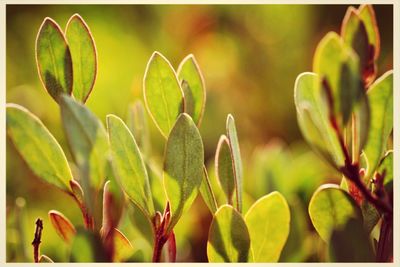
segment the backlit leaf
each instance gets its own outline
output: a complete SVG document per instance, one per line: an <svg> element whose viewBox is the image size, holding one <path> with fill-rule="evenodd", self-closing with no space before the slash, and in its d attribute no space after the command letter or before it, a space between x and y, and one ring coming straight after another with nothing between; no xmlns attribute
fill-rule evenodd
<svg viewBox="0 0 400 267"><path fill-rule="evenodd" d="M379 56L380 52L380 36L378 27L374 10L371 5L361 5L358 10L359 15L361 19L364 23L368 36L369 43L373 45L374 49L374 59L377 60Z"/></svg>
<svg viewBox="0 0 400 267"><path fill-rule="evenodd" d="M61 189L68 192L71 191L69 182L73 179L66 157L61 147L53 136L36 116L23 107L15 104L6 104L6 120L7 134L13 142L18 151L33 172L39 177L45 181L56 186Z"/></svg>
<svg viewBox="0 0 400 267"><path fill-rule="evenodd" d="M284 197L279 192L273 192L257 200L249 209L245 217L245 221L250 235L251 243L251 249L254 262L277 262L288 237L290 229L290 212L289 207Z"/></svg>
<svg viewBox="0 0 400 267"><path fill-rule="evenodd" d="M204 166L203 170L204 172L203 179L201 183L200 189L200 193L205 203L209 209L212 214L214 215L218 208L218 206L214 192L212 188L212 186L206 167Z"/></svg>
<svg viewBox="0 0 400 267"><path fill-rule="evenodd" d="M85 22L79 14L74 14L69 20L66 27L66 35L72 59L73 73L73 94L76 99L84 103L86 102L94 85L97 72L97 54L95 44L89 28Z"/></svg>
<svg viewBox="0 0 400 267"><path fill-rule="evenodd" d="M133 252L133 248L130 242L124 234L117 229L114 229L114 259L113 257L114 262L121 262L127 259L131 256Z"/></svg>
<svg viewBox="0 0 400 267"><path fill-rule="evenodd" d="M222 135L219 140L217 147L215 158L215 168L216 172L220 185L224 192L226 196L227 200L227 204L232 205L232 201L235 188L235 182L233 166L233 161L231 155L231 150L230 146L229 141L225 135Z"/></svg>
<svg viewBox="0 0 400 267"><path fill-rule="evenodd" d="M185 112L189 114L193 119L195 123L199 126L203 115L205 106L206 98L206 93L204 81L202 74L196 60L194 56L190 54L182 60L178 68L177 73L179 78L182 83L182 87L184 95L185 101Z"/></svg>
<svg viewBox="0 0 400 267"><path fill-rule="evenodd" d="M319 187L315 192L310 201L308 210L312 222L319 235L325 242L329 241L332 231L344 226L350 218L361 218L361 211L350 195L336 185L330 184L326 184Z"/></svg>
<svg viewBox="0 0 400 267"><path fill-rule="evenodd" d="M43 254L42 254L39 259L39 263L54 263L54 261L50 258L47 256Z"/></svg>
<svg viewBox="0 0 400 267"><path fill-rule="evenodd" d="M36 60L38 68L39 76L45 88L52 98L58 102L58 99L61 93L72 94L73 76L72 63L70 50L61 29L57 23L50 18L45 18L40 28L36 41Z"/></svg>
<svg viewBox="0 0 400 267"><path fill-rule="evenodd" d="M51 222L58 235L62 238L65 242L70 243L76 234L76 230L72 223L61 213L55 210L51 210L48 214Z"/></svg>
<svg viewBox="0 0 400 267"><path fill-rule="evenodd" d="M127 125L131 131L136 140L140 150L142 151L144 158L149 157L150 149L150 139L147 119L144 107L141 101L137 99L129 108L127 118Z"/></svg>
<svg viewBox="0 0 400 267"><path fill-rule="evenodd" d="M175 72L168 60L164 56L157 52L154 52L149 61L145 72L143 88L143 92L146 106L154 122L164 137L167 137L175 122L179 114L184 111L184 105L183 92Z"/></svg>
<svg viewBox="0 0 400 267"><path fill-rule="evenodd" d="M164 164L164 184L167 196L171 206L171 213L172 215L169 230L172 230L174 226L185 211L189 209L197 195L202 181L203 174L204 152L202 140L199 132L191 117L187 113L182 113L178 118L168 138L165 151Z"/></svg>
<svg viewBox="0 0 400 267"><path fill-rule="evenodd" d="M222 205L215 214L210 227L207 245L207 254L209 262L247 262L250 257L250 238L248 229L242 216L231 206L226 205Z"/></svg>
<svg viewBox="0 0 400 267"><path fill-rule="evenodd" d="M122 186L123 190L128 196L142 211L150 219L154 214L154 209L147 172L145 165L135 139L123 121L115 115L107 115L107 127L109 135L110 146L112 154L112 160L114 171Z"/></svg>

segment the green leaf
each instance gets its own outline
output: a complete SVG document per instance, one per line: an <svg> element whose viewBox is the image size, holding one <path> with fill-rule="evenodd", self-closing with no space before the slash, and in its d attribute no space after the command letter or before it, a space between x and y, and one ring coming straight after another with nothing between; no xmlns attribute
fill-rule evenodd
<svg viewBox="0 0 400 267"><path fill-rule="evenodd" d="M77 234L74 239L72 243L71 249L70 260L72 262L87 262L85 263L94 262L105 262L110 260L107 258L107 254L103 245L100 235L96 232L94 232L82 229L78 229Z"/></svg>
<svg viewBox="0 0 400 267"><path fill-rule="evenodd" d="M358 10L359 17L360 17L364 24L368 35L368 39L369 43L373 45L374 49L374 59L377 60L379 56L380 52L380 36L378 27L376 19L375 13L371 5L361 5Z"/></svg>
<svg viewBox="0 0 400 267"><path fill-rule="evenodd" d="M43 22L38 33L36 41L36 61L37 63L39 76L45 88L52 98L58 102L59 95L62 93L72 94L73 75L71 55L70 50L61 29L55 21L47 17Z"/></svg>
<svg viewBox="0 0 400 267"><path fill-rule="evenodd" d="M185 100L185 112L189 114L197 125L200 126L202 118L204 111L206 99L206 93L204 80L201 72L197 62L194 56L190 54L182 60L178 68L177 74L181 82Z"/></svg>
<svg viewBox="0 0 400 267"><path fill-rule="evenodd" d="M141 101L137 100L130 106L128 110L127 121L127 125L130 130L134 136L137 143L145 158L149 157L150 153L150 139L148 125L144 107Z"/></svg>
<svg viewBox="0 0 400 267"><path fill-rule="evenodd" d="M164 56L157 52L154 52L147 65L144 78L144 90L143 92L146 106L156 126L164 137L168 136L179 114L184 111L184 105L183 92L175 72L168 60Z"/></svg>
<svg viewBox="0 0 400 267"><path fill-rule="evenodd" d="M295 83L295 102L297 113L297 118L301 131L307 142L311 144L328 162L336 168L343 165L344 161L344 157L336 134L334 130L331 126L328 117L328 112L326 104L323 100L316 84L319 79L317 75L313 73L305 72L298 76Z"/></svg>
<svg viewBox="0 0 400 267"><path fill-rule="evenodd" d="M114 228L118 226L119 223L122 216L124 205L125 199L123 193L118 185L113 178L105 183L103 191L103 202L102 209L103 207L102 216L102 228L101 228L103 236L107 236Z"/></svg>
<svg viewBox="0 0 400 267"><path fill-rule="evenodd" d="M107 137L106 131L101 121L87 107L66 95L62 95L60 99L60 106L62 122L64 127L70 150L75 162L79 168L83 175L82 181L85 193L88 192L88 187L89 185L93 187L97 190L101 189L105 176L105 170L109 147ZM88 184L86 181L87 177L89 178Z"/></svg>
<svg viewBox="0 0 400 267"><path fill-rule="evenodd" d="M225 135L222 135L219 140L216 151L215 162L215 168L219 183L225 194L227 199L227 204L232 205L232 201L235 188L235 180L233 166L233 162L231 154L231 149L229 141Z"/></svg>
<svg viewBox="0 0 400 267"><path fill-rule="evenodd" d="M364 152L368 160L368 167L366 177L370 177L377 167L386 150L388 140L393 128L393 71L389 71L384 74L371 85L367 93L370 105L370 125L367 142L364 148Z"/></svg>
<svg viewBox="0 0 400 267"><path fill-rule="evenodd" d="M204 173L202 182L200 186L200 193L205 203L209 209L212 214L213 214L217 211L218 207L215 195L213 191L211 183L206 167L205 166L203 167Z"/></svg>
<svg viewBox="0 0 400 267"><path fill-rule="evenodd" d="M167 201L167 197L166 196L162 178L162 173L153 162L147 162L149 163L145 163L147 171L149 178L150 185L153 198L153 202L156 210L161 211L165 208L165 205Z"/></svg>
<svg viewBox="0 0 400 267"><path fill-rule="evenodd" d="M245 221L250 235L251 243L251 249L254 262L277 262L288 237L290 229L290 212L289 207L284 197L279 192L273 192L256 201L249 209L245 217Z"/></svg>
<svg viewBox="0 0 400 267"><path fill-rule="evenodd" d="M88 26L79 14L74 14L69 20L66 27L66 36L71 53L73 70L73 94L76 99L84 103L85 103L89 96L94 85L97 73L97 53L94 40Z"/></svg>
<svg viewBox="0 0 400 267"><path fill-rule="evenodd" d="M311 220L315 228L320 236L325 242L329 241L332 231L345 225L350 218L361 218L361 211L350 195L336 185L330 184L326 184L321 186L316 190L311 199L309 205L309 209L308 209Z"/></svg>
<svg viewBox="0 0 400 267"><path fill-rule="evenodd" d="M204 152L202 140L199 131L191 118L187 113L182 113L178 118L167 140L164 159L164 184L167 196L171 206L171 220L167 230L172 230L175 225L183 213L189 209L197 195L202 181L204 158Z"/></svg>
<svg viewBox="0 0 400 267"><path fill-rule="evenodd" d="M130 242L124 234L117 229L114 229L114 256L113 261L116 262L121 262L129 258L133 253L133 248Z"/></svg>
<svg viewBox="0 0 400 267"><path fill-rule="evenodd" d="M331 238L329 244L330 260L336 262L371 262L375 261L374 254L369 236L367 232L365 231L361 220L351 218L345 224L342 228L334 230Z"/></svg>
<svg viewBox="0 0 400 267"><path fill-rule="evenodd" d="M239 142L233 116L230 113L227 117L226 126L227 136L229 141L231 154L233 165L236 194L237 204L237 208L240 214L242 210L242 203L243 183L242 178L243 174L241 157L240 153Z"/></svg>
<svg viewBox="0 0 400 267"><path fill-rule="evenodd" d="M247 262L250 257L250 238L248 229L242 217L232 206L226 205L222 205L215 214L210 227L207 245L207 254L209 262Z"/></svg>
<svg viewBox="0 0 400 267"><path fill-rule="evenodd" d="M38 118L23 107L15 104L6 104L6 120L7 134L13 142L18 151L30 168L38 177L51 184L56 186L62 190L69 192L71 191L69 183L73 178L65 155L61 147L53 136Z"/></svg>
<svg viewBox="0 0 400 267"><path fill-rule="evenodd" d="M393 150L390 150L389 152L388 150L380 163L378 168L377 171L379 173L382 175L384 174L384 180L383 184L385 185L386 189L392 189L393 177Z"/></svg>
<svg viewBox="0 0 400 267"><path fill-rule="evenodd" d="M114 171L122 186L123 190L128 196L142 211L148 218L152 218L155 213L150 188L148 177L145 165L135 139L123 121L115 115L107 115L107 127L109 135L110 146L112 154L112 160Z"/></svg>
<svg viewBox="0 0 400 267"><path fill-rule="evenodd" d="M61 213L55 210L51 210L48 214L51 222L56 232L65 242L70 243L76 234L76 230L72 223Z"/></svg>
<svg viewBox="0 0 400 267"><path fill-rule="evenodd" d="M361 98L364 91L362 85L359 69L359 61L358 57L351 48L346 45L340 37L340 36L333 32L329 32L320 42L317 47L314 57L313 66L313 72L316 73L321 80L316 80L316 86L318 86L321 93L327 93L326 91L330 91L329 93L332 94L332 100L333 110L336 117L341 113L341 121L342 125L346 124L356 103L358 103ZM322 80L325 80L327 85L323 85Z"/></svg>

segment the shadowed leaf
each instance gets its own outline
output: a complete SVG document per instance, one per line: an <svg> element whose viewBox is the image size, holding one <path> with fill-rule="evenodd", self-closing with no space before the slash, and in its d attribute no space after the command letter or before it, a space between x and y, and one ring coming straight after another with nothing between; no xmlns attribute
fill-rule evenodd
<svg viewBox="0 0 400 267"><path fill-rule="evenodd" d="M66 27L66 33L65 33L68 43L72 59L73 73L73 94L76 99L84 103L86 102L94 85L97 72L97 54L95 44L89 28L85 22L79 14L74 14L69 20Z"/></svg>
<svg viewBox="0 0 400 267"><path fill-rule="evenodd" d="M6 120L7 134L13 142L18 151L33 172L39 177L45 181L56 186L62 190L67 192L71 191L69 182L73 179L66 157L62 149L56 140L39 119L23 107L15 104L6 104Z"/></svg>
<svg viewBox="0 0 400 267"><path fill-rule="evenodd" d="M210 227L207 245L207 254L209 262L248 262L250 255L250 236L245 222L240 214L231 206L227 205L222 205L215 214Z"/></svg>
<svg viewBox="0 0 400 267"><path fill-rule="evenodd" d="M217 211L218 207L215 196L210 179L208 175L206 167L204 165L203 172L204 172L203 179L200 186L200 193L205 203L209 209L212 214L213 214Z"/></svg>
<svg viewBox="0 0 400 267"><path fill-rule="evenodd" d="M358 12L359 16L364 23L368 37L369 43L373 45L374 49L374 59L377 60L379 56L380 52L380 36L378 27L376 19L375 13L371 5L361 5L358 10Z"/></svg>
<svg viewBox="0 0 400 267"><path fill-rule="evenodd" d="M164 56L157 52L154 52L149 61L145 72L143 88L143 92L146 106L155 124L163 136L167 137L175 122L179 114L184 111L184 107L183 92L181 88L175 72L168 60Z"/></svg>
<svg viewBox="0 0 400 267"><path fill-rule="evenodd" d="M59 95L62 93L71 94L73 81L72 65L71 54L63 33L58 24L50 18L45 18L38 33L36 41L36 60L38 68L39 76L45 88L52 98L58 102Z"/></svg>
<svg viewBox="0 0 400 267"><path fill-rule="evenodd" d="M127 125L131 131L134 136L137 143L145 158L148 158L150 153L150 139L147 119L144 107L141 101L137 99L129 108L127 118Z"/></svg>
<svg viewBox="0 0 400 267"><path fill-rule="evenodd" d="M235 182L233 166L233 162L231 154L231 149L229 141L225 135L222 135L219 140L217 147L215 158L215 166L216 172L220 185L224 192L226 196L227 200L227 204L232 205L232 201L235 188Z"/></svg>
<svg viewBox="0 0 400 267"><path fill-rule="evenodd" d="M164 184L167 196L171 206L171 220L167 230L172 230L174 226L185 211L189 209L197 195L202 181L204 158L204 152L202 140L199 132L191 117L183 112L178 118L168 138L165 151L164 162Z"/></svg>
<svg viewBox="0 0 400 267"><path fill-rule="evenodd" d="M48 214L51 222L58 235L62 238L65 242L70 243L76 234L76 232L75 228L71 222L61 213L55 210L51 210Z"/></svg>
<svg viewBox="0 0 400 267"><path fill-rule="evenodd" d="M70 259L71 262L87 262L85 263L94 262L104 262L109 261L109 256L105 250L100 235L96 232L89 231L82 229L78 229L75 237L73 240L71 248Z"/></svg>
<svg viewBox="0 0 400 267"><path fill-rule="evenodd" d="M254 262L277 262L288 237L290 228L290 212L289 207L284 197L279 192L273 192L261 198L250 207L245 217L245 221L249 231L251 242L251 249Z"/></svg>

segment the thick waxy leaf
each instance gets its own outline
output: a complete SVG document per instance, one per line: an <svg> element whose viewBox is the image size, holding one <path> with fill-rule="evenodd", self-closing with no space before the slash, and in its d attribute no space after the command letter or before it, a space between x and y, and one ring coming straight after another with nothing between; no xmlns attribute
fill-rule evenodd
<svg viewBox="0 0 400 267"><path fill-rule="evenodd" d="M371 5L361 5L358 11L359 16L364 23L368 36L369 43L373 45L374 49L374 59L377 60L379 56L380 52L380 37L379 30L377 24L375 13Z"/></svg>
<svg viewBox="0 0 400 267"><path fill-rule="evenodd" d="M279 192L273 192L261 198L250 207L245 217L245 221L250 235L251 243L251 249L254 262L277 262L288 237L290 228L290 212L289 207L284 197Z"/></svg>
<svg viewBox="0 0 400 267"><path fill-rule="evenodd" d="M201 183L200 189L200 193L204 201L211 212L213 215L217 211L218 207L215 195L212 188L211 182L208 175L206 167L204 166L203 168L204 172L203 179Z"/></svg>
<svg viewBox="0 0 400 267"><path fill-rule="evenodd" d="M185 211L191 206L198 193L202 181L204 158L204 152L202 140L199 132L191 117L187 113L182 113L178 118L168 138L165 151L164 164L164 176L163 176L166 193L171 206L171 212L172 216L168 229L171 230Z"/></svg>
<svg viewBox="0 0 400 267"><path fill-rule="evenodd" d="M364 91L359 71L359 61L357 56L350 47L345 44L340 37L340 36L333 32L329 32L319 43L314 56L313 67L313 71L319 76L321 80L317 80L316 84L319 88L319 92L332 95L333 112L337 118L340 113L342 119L341 121L344 126L347 123L354 106L360 99Z"/></svg>
<svg viewBox="0 0 400 267"><path fill-rule="evenodd" d="M63 126L66 134L70 150L77 165L80 169L83 177L82 182L83 189L88 193L88 187L89 185L99 190L105 178L105 169L108 152L108 145L107 134L101 121L85 106L66 95L62 95L60 99L60 107ZM90 181L86 181L88 176Z"/></svg>
<svg viewBox="0 0 400 267"><path fill-rule="evenodd" d="M70 243L76 234L76 230L72 223L61 213L55 210L51 210L48 214L51 222L58 235L62 238L65 242Z"/></svg>
<svg viewBox="0 0 400 267"><path fill-rule="evenodd" d="M227 135L229 141L232 160L235 180L235 184L237 204L237 209L241 214L242 208L242 199L243 183L242 178L243 174L241 157L240 152L239 143L237 133L233 116L230 113L227 117L226 125Z"/></svg>
<svg viewBox="0 0 400 267"><path fill-rule="evenodd" d="M334 262L371 262L375 261L374 254L371 243L368 233L364 230L362 222L363 221L352 218L347 221L347 222L341 229L337 229L333 231L329 244L330 260Z"/></svg>
<svg viewBox="0 0 400 267"><path fill-rule="evenodd" d="M39 263L54 263L54 261L50 258L47 256L43 254L42 254L39 259Z"/></svg>
<svg viewBox="0 0 400 267"><path fill-rule="evenodd" d="M149 61L145 72L143 92L146 106L153 120L163 136L167 137L175 122L178 115L184 111L184 105L183 92L175 72L168 60L164 56L157 52L154 52Z"/></svg>
<svg viewBox="0 0 400 267"><path fill-rule="evenodd" d="M113 261L116 262L121 262L127 259L131 256L133 252L133 248L130 242L124 234L117 229L114 229L114 256Z"/></svg>
<svg viewBox="0 0 400 267"><path fill-rule="evenodd" d="M95 44L89 28L80 15L74 14L69 20L66 27L66 35L72 59L73 73L73 94L76 99L84 103L87 100L95 82L97 71L97 54Z"/></svg>
<svg viewBox="0 0 400 267"><path fill-rule="evenodd" d="M72 90L73 78L71 54L63 33L58 24L50 18L45 18L40 28L36 41L36 59L38 68L39 76L45 88L51 96L54 99L58 102L59 95L62 93L71 94Z"/></svg>
<svg viewBox="0 0 400 267"><path fill-rule="evenodd" d="M137 99L129 108L127 118L127 125L131 131L134 136L137 143L145 158L149 157L150 151L150 139L147 119L144 107L141 101Z"/></svg>
<svg viewBox="0 0 400 267"><path fill-rule="evenodd" d="M369 100L371 113L370 116L371 117L367 143L364 148L364 152L368 160L369 165L366 176L370 177L377 167L386 149L388 139L393 128L393 71L388 71L372 84L368 90L367 94Z"/></svg>
<svg viewBox="0 0 400 267"><path fill-rule="evenodd" d="M344 226L350 218L361 218L361 212L357 205L350 195L336 185L331 184L327 184L319 187L312 197L309 204L309 214L312 222L315 228L322 239L327 242L329 241L332 231Z"/></svg>
<svg viewBox="0 0 400 267"><path fill-rule="evenodd" d="M76 236L73 240L71 248L70 261L73 262L106 262L110 260L110 255L107 254L103 245L100 235L96 232L94 232L82 229L78 229Z"/></svg>
<svg viewBox="0 0 400 267"><path fill-rule="evenodd" d="M155 214L148 177L145 165L135 139L123 121L115 115L107 115L107 127L109 135L110 146L112 154L112 160L115 173L121 184L124 191L133 202L141 209L144 214L150 218Z"/></svg>
<svg viewBox="0 0 400 267"><path fill-rule="evenodd" d="M219 140L217 147L215 159L215 167L217 176L220 184L226 196L227 200L227 204L232 205L232 201L235 188L235 180L234 176L233 163L229 141L225 135L222 135Z"/></svg>
<svg viewBox="0 0 400 267"><path fill-rule="evenodd" d="M181 82L185 100L185 112L189 114L193 119L195 123L199 126L202 118L205 106L206 98L206 93L204 81L202 74L195 58L193 55L189 55L183 59L178 68L178 76Z"/></svg>
<svg viewBox="0 0 400 267"><path fill-rule="evenodd" d="M241 215L231 206L227 205L224 205L219 208L214 217L210 227L207 245L207 254L209 262L247 262L250 257L250 238L248 229Z"/></svg>
<svg viewBox="0 0 400 267"><path fill-rule="evenodd" d="M299 75L296 80L295 85L295 102L298 122L303 135L308 142L330 163L336 168L344 164L344 157L337 139L337 136L334 130L331 126L328 118L329 116L326 104L321 97L320 93L316 84L319 79L316 74L307 72Z"/></svg>
<svg viewBox="0 0 400 267"><path fill-rule="evenodd" d="M69 183L73 178L65 155L62 149L56 140L39 119L23 107L15 104L6 104L6 119L7 133L10 138L25 161L35 174L47 182L56 186L65 191L71 191Z"/></svg>

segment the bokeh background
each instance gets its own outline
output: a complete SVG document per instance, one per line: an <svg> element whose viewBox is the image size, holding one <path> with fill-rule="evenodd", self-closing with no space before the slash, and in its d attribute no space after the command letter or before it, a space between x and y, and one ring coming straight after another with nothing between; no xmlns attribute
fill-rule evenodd
<svg viewBox="0 0 400 267"><path fill-rule="evenodd" d="M321 184L327 182L340 182L340 177L317 157L303 141L297 124L293 96L294 81L299 73L312 70L312 57L318 41L329 31L339 31L347 6L337 5L120 5L6 5L6 101L23 105L39 117L59 142L71 160L61 123L59 108L40 83L35 62L35 37L44 17L52 17L64 28L69 17L78 12L90 26L98 51L98 77L87 105L104 123L106 114L113 113L125 119L129 104L142 97L142 83L145 67L153 51L158 50L169 59L175 68L188 53L194 54L204 75L207 89L206 109L200 130L205 147L206 160L212 180L216 183L213 169L215 149L220 135L224 133L226 116L229 112L235 116L244 164L245 194L245 210L258 198L274 190L282 192L289 202L292 211L291 234L279 261L325 261L327 257L326 246L315 233L307 215L307 204L314 190ZM36 178L17 153L11 142L7 139L7 168L6 187L7 261L32 261L32 246L35 218L44 218L44 229L41 251L56 261L68 261L69 250L50 225L47 214L50 209L60 210L76 225L82 225L80 212L71 198ZM199 196L189 213L177 224L178 261L207 261L206 244L211 215ZM381 36L382 51L378 63L379 75L392 67L393 47L393 8L389 5L374 5ZM150 261L151 247L126 212L120 227L130 240L134 248L131 261ZM149 121L153 145L152 152L155 158L161 158L164 142L153 123Z"/></svg>

